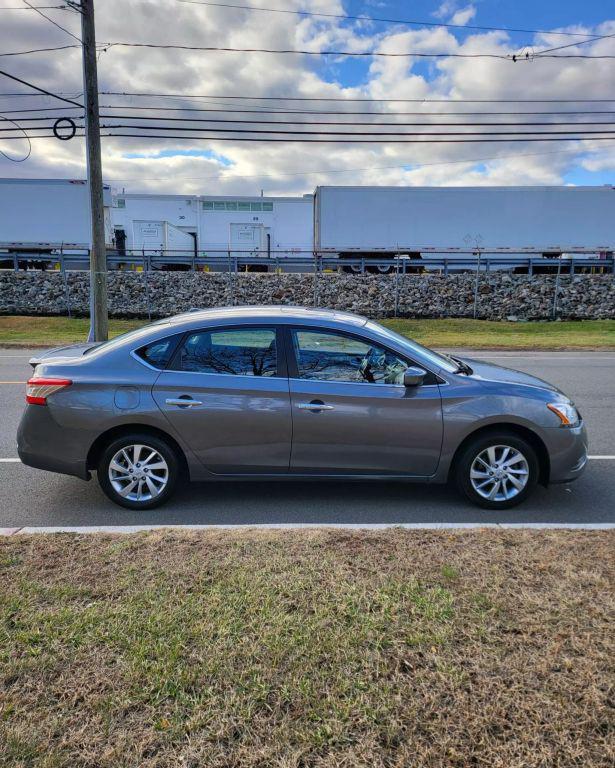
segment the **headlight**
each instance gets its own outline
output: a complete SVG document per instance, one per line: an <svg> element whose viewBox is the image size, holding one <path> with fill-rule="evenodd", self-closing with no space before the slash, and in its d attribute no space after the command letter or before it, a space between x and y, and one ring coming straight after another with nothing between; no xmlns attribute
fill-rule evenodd
<svg viewBox="0 0 615 768"><path fill-rule="evenodd" d="M561 422L561 426L572 427L578 426L580 422L580 415L575 407L572 403L559 402L547 404L548 409L557 415Z"/></svg>

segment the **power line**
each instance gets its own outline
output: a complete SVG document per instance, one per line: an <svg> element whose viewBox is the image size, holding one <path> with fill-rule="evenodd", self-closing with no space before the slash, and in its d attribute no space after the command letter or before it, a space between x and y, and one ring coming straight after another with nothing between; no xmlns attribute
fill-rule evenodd
<svg viewBox="0 0 615 768"><path fill-rule="evenodd" d="M0 56L4 57L8 57L26 55L37 53L52 52L70 49L81 48L81 45L73 44L70 44L62 46L48 47L21 51L0 53Z"/></svg>
<svg viewBox="0 0 615 768"><path fill-rule="evenodd" d="M452 104L475 103L591 103L610 102L615 103L615 98L607 98L591 99L583 98L573 99L569 98L561 99L540 99L536 98L526 99L456 99L394 98L318 97L292 96L217 95L207 94L202 95L190 94L139 92L122 92L100 91L101 95L109 95L139 97L159 97L185 99L216 99L239 100L276 101L307 101L344 102L395 103L443 103Z"/></svg>
<svg viewBox="0 0 615 768"><path fill-rule="evenodd" d="M56 22L48 16L38 7L34 6L27 0L23 0L27 7L34 11L44 19L60 30L67 34L72 38L76 40L80 43L82 42L80 38L67 29Z"/></svg>
<svg viewBox="0 0 615 768"><path fill-rule="evenodd" d="M587 33L582 33L529 29L456 24L450 23L376 17L364 15L336 14L265 7L259 7L228 3L212 2L208 0L178 0L186 4L190 4L261 12L290 14L302 16L366 21L406 25L449 28L465 30L498 31L531 34L543 34L565 36L587 37Z"/></svg>
<svg viewBox="0 0 615 768"><path fill-rule="evenodd" d="M110 42L98 45L99 50L107 51L111 48L117 47L155 49L162 50L180 50L206 52L247 53L257 53L283 55L330 56L354 58L367 57L437 59L444 58L467 59L490 59L514 62L523 60L518 54L477 53L405 52L401 53L376 51L347 51L325 50L316 51L300 49L239 48L231 47L209 46L192 46L180 44L163 44L128 42ZM536 56L531 56L527 53L527 59L533 61L540 59L577 59L598 60L615 59L615 54L565 54L561 55L546 53ZM0 53L0 57L10 57L78 48L82 46L76 45L69 45Z"/></svg>
<svg viewBox="0 0 615 768"><path fill-rule="evenodd" d="M0 149L0 154L8 160L12 162L16 162L19 163L24 162L31 156L32 146L30 138L24 129L15 121L0 115L0 120L10 123L23 133L23 137L28 141L28 150L26 154L23 158L14 158L9 155ZM15 128L7 129L8 131L15 130Z"/></svg>
<svg viewBox="0 0 615 768"><path fill-rule="evenodd" d="M45 95L50 96L59 100L73 105L83 109L83 106L77 102L66 98L37 86L32 83L0 70L0 75L1 75L21 84L24 85Z"/></svg>
<svg viewBox="0 0 615 768"><path fill-rule="evenodd" d="M301 49L240 48L213 46L193 46L182 44L163 44L128 42L111 42L103 45L104 51L114 47L144 48L164 50L182 50L206 52L257 53L284 55L331 56L340 56L352 58L365 57L408 58L434 59L445 58L470 59L487 59L502 60L514 62L522 58L516 54L474 53L406 52L359 51L320 50L316 51ZM533 60L537 58L546 59L614 59L615 55L572 54L558 55L547 53L542 54L538 57L530 57L529 52L526 57ZM14 53L1 55L18 55Z"/></svg>
<svg viewBox="0 0 615 768"><path fill-rule="evenodd" d="M105 109L122 109L134 111L144 111L200 113L230 114L301 115L366 116L388 116L392 117L403 116L437 117L478 116L507 116L550 115L554 116L565 115L615 115L615 110L583 110L561 111L510 111L444 112L400 111L391 112L377 111L300 110L256 109L216 108L194 108L147 106L134 106L123 104L101 105ZM14 110L14 112L23 112L28 110Z"/></svg>
<svg viewBox="0 0 615 768"><path fill-rule="evenodd" d="M498 143L535 142L550 141L557 142L583 140L583 137L557 137L521 138L517 137L499 138L487 138L469 139L465 138L425 139L358 139L346 138L342 139L320 138L315 139L246 137L196 136L161 134L125 133L112 133L100 134L106 137L118 137L146 139L156 138L168 140L195 140L202 139L215 142L246 142L287 143L291 142L304 144L313 143L334 143L343 144L354 143L429 144L452 143ZM591 138L592 141L614 141L611 137L596 136ZM108 126L109 131L115 126Z"/></svg>
<svg viewBox="0 0 615 768"><path fill-rule="evenodd" d="M196 132L205 130L211 133L231 133L267 135L275 134L280 135L302 136L319 135L349 137L360 136L374 136L385 137L402 135L425 136L460 136L505 135L521 136L526 135L557 135L580 134L588 135L610 133L615 133L615 131L607 130L582 130L530 131L526 132L518 131L484 131L462 132L458 131L446 132L425 131L416 133L415 132L395 131L388 132L378 131L327 131L309 130L305 131L293 130L279 130L244 128L207 128L178 126L127 124L115 124L113 125L101 125L101 129L110 129L171 130L185 132Z"/></svg>
<svg viewBox="0 0 615 768"><path fill-rule="evenodd" d="M139 120L191 123L238 124L270 125L343 126L349 127L360 126L405 127L445 127L454 126L458 127L493 126L497 127L506 126L526 127L531 126L555 126L614 125L615 121L547 121L469 122L417 122L349 121L274 120L223 118L208 118L149 116L138 115ZM103 118L116 120L127 119L138 119L134 116L118 114L103 114ZM29 118L33 120L42 120L51 118Z"/></svg>

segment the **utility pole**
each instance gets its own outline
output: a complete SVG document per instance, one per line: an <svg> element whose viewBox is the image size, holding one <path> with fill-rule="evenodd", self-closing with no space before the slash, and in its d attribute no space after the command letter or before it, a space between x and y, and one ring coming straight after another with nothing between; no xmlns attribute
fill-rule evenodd
<svg viewBox="0 0 615 768"><path fill-rule="evenodd" d="M107 275L101 152L95 31L94 14L94 0L81 0L80 8L81 18L84 91L86 115L85 126L87 161L87 173L90 201L91 223L90 281L90 341L105 341L108 336Z"/></svg>

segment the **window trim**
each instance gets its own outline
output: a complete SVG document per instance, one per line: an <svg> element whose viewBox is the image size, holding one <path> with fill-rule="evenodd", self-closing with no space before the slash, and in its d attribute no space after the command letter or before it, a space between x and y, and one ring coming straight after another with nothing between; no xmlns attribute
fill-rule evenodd
<svg viewBox="0 0 615 768"><path fill-rule="evenodd" d="M316 326L309 326L287 325L285 331L286 354L288 361L288 374L289 380L304 382L319 382L333 384L364 385L374 387L394 387L406 389L403 384L382 384L375 382L357 382L341 380L319 379L309 379L301 377L293 343L293 331L304 331L336 334L349 337L362 343L374 346L378 345L386 352L406 361L408 367L416 366L425 370L433 376L435 382L421 385L421 387L437 387L447 383L436 373L424 364L413 361L405 355L380 342L345 329L327 328Z"/></svg>
<svg viewBox="0 0 615 768"><path fill-rule="evenodd" d="M280 327L271 323L249 323L193 328L183 333L179 342L164 370L175 373L210 376L229 376L252 380L288 379L287 353ZM225 332L236 330L250 330L248 329L269 330L275 333L277 363L275 376L251 376L244 374L234 374L199 371L186 371L174 366L179 358L180 351L188 337L198 333L213 333L217 331Z"/></svg>

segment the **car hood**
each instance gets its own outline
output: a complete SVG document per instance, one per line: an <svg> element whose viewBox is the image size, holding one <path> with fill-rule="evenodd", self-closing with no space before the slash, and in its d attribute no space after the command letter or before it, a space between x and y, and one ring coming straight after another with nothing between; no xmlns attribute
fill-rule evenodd
<svg viewBox="0 0 615 768"><path fill-rule="evenodd" d="M46 363L51 361L58 362L65 360L73 360L81 357L89 350L97 346L98 342L87 342L70 345L44 350L39 354L32 357L29 361L30 365L34 368L39 364Z"/></svg>
<svg viewBox="0 0 615 768"><path fill-rule="evenodd" d="M555 392L568 399L566 395L558 388L552 384L532 375L512 369L487 363L481 360L477 360L464 357L464 361L473 369L472 378L479 379L487 382L504 383L508 383L538 388L544 390Z"/></svg>

